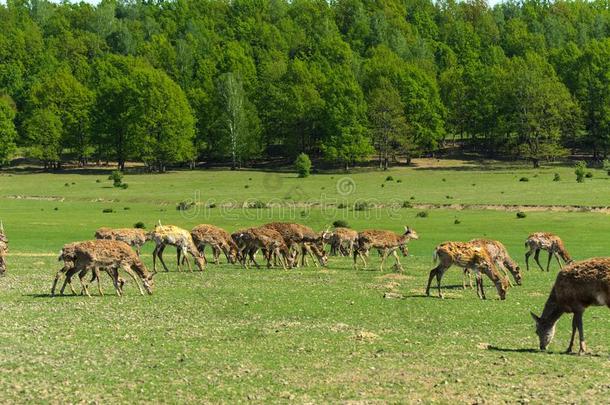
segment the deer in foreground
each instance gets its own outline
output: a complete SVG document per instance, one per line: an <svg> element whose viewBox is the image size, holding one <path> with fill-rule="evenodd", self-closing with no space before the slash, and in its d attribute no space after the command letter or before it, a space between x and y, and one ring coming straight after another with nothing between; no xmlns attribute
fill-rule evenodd
<svg viewBox="0 0 610 405"><path fill-rule="evenodd" d="M229 263L235 263L237 259L238 248L228 232L223 229L213 225L206 224L202 224L195 227L191 230L191 235L195 245L198 249L205 261L205 249L207 245L212 246L214 262L218 265L220 253L222 250Z"/></svg>
<svg viewBox="0 0 610 405"><path fill-rule="evenodd" d="M138 277L148 293L152 294L154 285L153 276L148 271L138 255L125 242L108 240L93 240L64 245L58 259L64 262L63 268L58 271L54 279L50 295L55 295L55 288L60 277L64 275L65 279L60 292L63 296L66 285L70 286L71 291L76 294L71 282L72 277L77 273L82 287L82 291L88 296L90 296L87 285L83 280L89 271L93 273L98 285L99 294L103 295L100 283L100 269L109 274L112 279L117 295L121 296L124 282L119 276L118 269L123 269L134 281L143 296L144 292L137 280Z"/></svg>
<svg viewBox="0 0 610 405"><path fill-rule="evenodd" d="M150 234L150 238L155 242L155 248L153 252L153 273L157 273L156 266L156 259L159 259L166 272L169 271L163 259L163 252L167 245L171 245L177 247L177 263L178 271L182 271L181 264L181 254L186 260L189 271L193 271L187 256L188 253L193 257L199 269L203 271L205 267L205 260L197 249L190 232L178 227L171 225L164 226L159 223Z"/></svg>
<svg viewBox="0 0 610 405"><path fill-rule="evenodd" d="M330 254L336 256L336 255L347 256L351 257L353 253L358 237L358 232L354 230L348 228L342 227L338 227L330 234L329 241L331 247Z"/></svg>
<svg viewBox="0 0 610 405"><path fill-rule="evenodd" d="M114 240L123 241L135 249L136 253L140 255L142 246L148 241L150 240L150 235L142 229L134 228L120 228L116 229L104 227L100 227L95 233L95 239Z"/></svg>
<svg viewBox="0 0 610 405"><path fill-rule="evenodd" d="M274 257L279 258L281 265L285 271L288 267L293 267L296 256L295 252L291 252L280 233L270 228L250 228L235 232L232 236L239 248L239 255L243 266L248 269L248 262L253 262L257 268L261 266L256 262L255 257L258 250L262 250L267 261L267 267L272 267L271 260Z"/></svg>
<svg viewBox="0 0 610 405"><path fill-rule="evenodd" d="M2 221L0 221L0 276L6 272L7 268L6 263L6 259L8 252L8 239L5 234L4 227Z"/></svg>
<svg viewBox="0 0 610 405"><path fill-rule="evenodd" d="M562 266L560 258L567 264L570 264L573 260L566 249L562 240L558 236L551 233L542 232L538 232L529 235L525 243L525 246L528 250L525 255L526 265L527 270L529 270L529 258L534 251L534 258L540 269L544 271L542 266L539 261L539 255L541 250L544 250L548 252L548 258L546 270L548 273L551 260L554 255L561 270Z"/></svg>
<svg viewBox="0 0 610 405"><path fill-rule="evenodd" d="M324 250L324 245L325 235L316 233L309 227L299 224L275 222L261 226L261 228L273 229L281 235L289 249L296 251L297 255L301 253L301 265L307 266L306 254L314 259L314 265L318 267L317 260L321 266L326 266L329 258Z"/></svg>
<svg viewBox="0 0 610 405"><path fill-rule="evenodd" d="M438 261L438 265L430 271L429 278L426 289L426 295L430 296L430 289L433 278L436 277L439 298L443 298L441 287L441 281L444 274L452 265L468 269L474 272L476 276L477 290L477 294L480 299L486 299L483 284L483 279L481 273L487 275L495 285L501 300L505 299L509 283L507 278L502 276L498 271L492 259L485 249L475 244L467 242L446 242L436 246L433 257L435 261Z"/></svg>
<svg viewBox="0 0 610 405"><path fill-rule="evenodd" d="M513 277L517 285L522 285L522 275L518 265L510 256L504 245L499 241L487 239L474 239L469 242L485 249L498 268L507 277L509 272ZM464 268L463 286L465 289L465 277L468 276L470 288L472 288L471 274L468 268Z"/></svg>
<svg viewBox="0 0 610 405"><path fill-rule="evenodd" d="M546 302L541 316L530 313L536 324L536 332L539 338L539 344L541 351L546 349L554 337L556 323L564 313L573 313L571 339L566 352L571 354L577 329L580 343L579 354L585 354L586 348L583 326L583 313L588 306L610 306L610 258L593 258L586 260L572 263L560 271L557 276L554 285Z"/></svg>
<svg viewBox="0 0 610 405"><path fill-rule="evenodd" d="M404 232L402 235L390 231L380 230L367 230L363 231L358 234L357 244L353 252L353 266L357 269L357 259L361 258L365 269L367 265L365 258L368 255L371 248L379 250L381 254L381 258L379 270L383 272L383 266L387 258L391 253L395 258L395 267L400 271L404 271L398 255L397 250L401 250L404 257L408 255L407 243L411 240L415 240L419 239L418 234L412 229L405 225Z"/></svg>

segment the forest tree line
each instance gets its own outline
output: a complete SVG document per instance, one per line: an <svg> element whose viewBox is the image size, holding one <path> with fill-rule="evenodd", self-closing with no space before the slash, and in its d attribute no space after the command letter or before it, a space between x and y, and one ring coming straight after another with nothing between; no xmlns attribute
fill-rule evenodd
<svg viewBox="0 0 610 405"><path fill-rule="evenodd" d="M93 161L141 161L154 170L204 160L228 161L237 166L258 158L295 156L302 152L334 164L347 166L375 157L383 167L399 155L407 158L431 154L450 143L485 156L526 159L534 163L565 156L575 149L603 159L610 147L610 1L509 1L490 7L485 1L377 0L249 0L103 1L97 6L86 3L52 3L42 0L9 0L0 9L0 164L6 164L17 153L43 161L46 167L55 168L68 159L85 163Z"/></svg>

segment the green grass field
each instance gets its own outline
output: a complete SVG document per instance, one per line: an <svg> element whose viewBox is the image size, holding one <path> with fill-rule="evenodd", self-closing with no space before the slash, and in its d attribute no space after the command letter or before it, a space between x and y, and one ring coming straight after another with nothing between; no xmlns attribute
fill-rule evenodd
<svg viewBox="0 0 610 405"><path fill-rule="evenodd" d="M454 168L420 168L350 174L319 174L303 180L286 173L204 171L125 176L128 190L113 189L104 171L82 174L36 174L20 172L0 174L0 215L10 240L9 273L0 280L0 402L250 402L496 402L607 402L610 311L595 307L584 313L589 356L564 355L570 332L570 317L562 318L549 353L540 353L529 311L541 312L558 268L554 262L550 274L534 269L524 275L524 286L510 289L506 301L499 301L490 280L486 280L487 301L479 301L474 290L461 290L461 271L454 267L444 278L446 300L423 296L434 246L445 240L464 240L485 236L503 241L515 259L524 267L524 241L529 232L544 230L559 233L576 259L610 254L610 221L606 215L588 212L529 212L523 220L510 211L433 209L425 219L415 216L420 209L379 208L361 211L336 206L366 199L381 204L407 200L419 203L566 205L605 206L610 200L610 177L600 170L583 184L577 184L571 168L531 169L519 166L461 166ZM52 279L59 266L55 258L63 243L90 238L98 226L130 226L140 220L150 227L158 220L188 228L200 223L213 223L231 230L274 220L297 221L321 230L335 219L346 219L354 229L381 228L399 231L408 223L421 237L410 245L411 256L402 260L406 273L372 271L378 260L374 254L368 270L353 271L349 258L332 258L327 268L244 270L235 266L210 264L205 273L159 273L154 296L140 296L131 282L126 285L124 298L115 297L108 277L104 277L105 297L48 297ZM285 205L268 209L236 208L251 199ZM185 213L176 210L177 202L194 200L200 204ZM356 188L352 193L336 185L347 176ZM399 292L403 299L383 299L385 292ZM144 254L147 265L152 266L150 244ZM562 176L560 183L551 181L555 172ZM171 249L165 261L175 263ZM217 208L204 208L213 201ZM112 207L115 213L101 212Z"/></svg>

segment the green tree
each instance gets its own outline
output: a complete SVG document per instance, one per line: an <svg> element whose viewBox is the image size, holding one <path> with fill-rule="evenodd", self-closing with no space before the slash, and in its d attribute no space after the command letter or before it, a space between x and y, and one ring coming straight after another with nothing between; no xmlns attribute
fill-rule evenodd
<svg viewBox="0 0 610 405"><path fill-rule="evenodd" d="M63 131L61 119L51 110L45 109L38 109L31 112L24 125L28 143L30 146L30 155L43 161L45 169L59 168L59 164L62 150L61 140Z"/></svg>
<svg viewBox="0 0 610 405"><path fill-rule="evenodd" d="M6 96L0 98L0 166L6 164L9 160L15 149L15 143L17 136L14 124L15 115L16 115L15 107L11 99Z"/></svg>
<svg viewBox="0 0 610 405"><path fill-rule="evenodd" d="M295 167L298 174L298 177L303 178L308 177L311 169L312 163L308 155L304 153L300 153L295 161Z"/></svg>

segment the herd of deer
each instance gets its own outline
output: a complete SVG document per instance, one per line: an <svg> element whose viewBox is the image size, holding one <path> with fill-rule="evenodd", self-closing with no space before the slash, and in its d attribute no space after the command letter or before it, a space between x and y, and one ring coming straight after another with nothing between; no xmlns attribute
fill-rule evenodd
<svg viewBox="0 0 610 405"><path fill-rule="evenodd" d="M58 258L64 265L55 275L51 291L53 296L58 282L63 275L62 295L67 285L76 294L71 282L73 276L78 274L83 294L90 295L85 277L91 272L91 282L97 280L99 294L104 295L100 283L100 272L104 271L111 277L117 294L121 297L125 280L119 276L119 268L131 277L142 293L152 294L158 259L165 270L169 271L163 259L164 249L168 246L176 247L178 271L185 263L192 272L188 256L192 256L198 268L203 271L207 263L205 252L207 246L211 246L214 262L218 264L222 252L229 263L239 263L246 268L252 264L260 268L255 256L260 250L269 267L280 265L285 269L307 264L307 256L311 257L316 265L326 266L329 260L324 245L329 244L331 255L352 256L355 269L359 258L365 265L371 249L377 250L381 258L380 271L389 255L394 255L396 270L403 271L398 252L407 257L409 240L418 239L417 233L407 226L402 234L382 230L367 230L359 232L346 228L337 228L319 233L302 224L273 222L259 227L243 229L231 234L216 226L205 224L196 226L190 232L175 226L158 224L151 232L133 228L119 229L101 228L96 231L94 240L65 244ZM540 269L544 270L539 260L541 250L548 251L547 272L554 256L562 268L561 260L568 265L559 272L541 316L530 313L535 321L541 350L546 350L554 335L556 323L563 313L573 313L572 332L568 352L572 351L576 331L579 331L580 353L584 353L586 349L583 331L582 317L585 309L593 305L610 307L610 258L594 258L574 263L560 238L554 234L539 232L529 235L524 245L528 250L525 256L526 266L529 271L529 259L532 254ZM510 283L507 272L511 274L517 284L522 285L522 273L501 242L485 239L477 239L466 242L444 242L434 249L434 259L439 263L430 272L426 289L428 296L433 278L437 280L438 295L442 298L441 280L447 269L454 265L464 269L463 287L466 288L466 275L472 289L471 272L475 273L478 297L484 299L483 275L489 277L496 286L500 299L504 300ZM153 255L153 273L149 272L140 258L141 247L149 240L155 243ZM0 275L5 274L8 243L2 222L0 222Z"/></svg>

